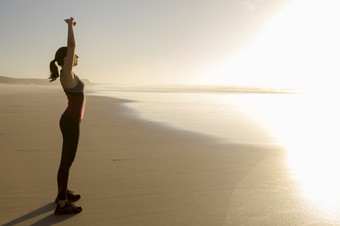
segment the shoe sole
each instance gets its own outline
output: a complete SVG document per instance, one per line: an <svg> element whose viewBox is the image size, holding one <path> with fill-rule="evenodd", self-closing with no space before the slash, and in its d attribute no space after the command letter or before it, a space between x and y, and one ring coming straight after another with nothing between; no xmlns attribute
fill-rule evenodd
<svg viewBox="0 0 340 226"><path fill-rule="evenodd" d="M69 201L73 203L81 199L79 198L75 200L66 199ZM55 200L55 203L59 203L57 202L59 201L57 197Z"/></svg>

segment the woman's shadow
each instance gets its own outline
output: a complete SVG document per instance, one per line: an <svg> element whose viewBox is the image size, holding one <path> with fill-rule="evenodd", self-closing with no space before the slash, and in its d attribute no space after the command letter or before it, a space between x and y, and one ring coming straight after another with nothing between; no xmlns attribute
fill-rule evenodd
<svg viewBox="0 0 340 226"><path fill-rule="evenodd" d="M54 210L56 206L55 202L51 202L51 203L45 205L39 208L28 213L13 220L2 225L3 226L9 226L21 223L25 221L43 214ZM30 225L51 225L56 224L68 219L75 215L69 215L55 216L52 212L51 214L43 218L32 224Z"/></svg>

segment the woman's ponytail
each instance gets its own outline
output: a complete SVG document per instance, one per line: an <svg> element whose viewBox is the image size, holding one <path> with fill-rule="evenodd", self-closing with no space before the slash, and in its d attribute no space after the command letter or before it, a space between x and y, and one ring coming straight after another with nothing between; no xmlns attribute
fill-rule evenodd
<svg viewBox="0 0 340 226"><path fill-rule="evenodd" d="M62 47L58 49L55 55L55 59L54 60L50 62L50 71L51 73L49 78L51 83L52 82L55 81L59 76L58 65L57 67L56 63L60 66L62 67L64 63L64 59L67 55L67 47Z"/></svg>
<svg viewBox="0 0 340 226"><path fill-rule="evenodd" d="M52 82L55 81L59 76L58 67L56 65L57 60L55 58L54 60L50 62L50 71L51 73L49 78L51 83Z"/></svg>

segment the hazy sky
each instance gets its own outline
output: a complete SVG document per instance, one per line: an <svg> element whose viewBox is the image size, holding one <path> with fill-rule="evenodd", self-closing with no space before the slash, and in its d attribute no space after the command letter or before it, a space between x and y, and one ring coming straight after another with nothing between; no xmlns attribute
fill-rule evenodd
<svg viewBox="0 0 340 226"><path fill-rule="evenodd" d="M339 25L340 17L338 0L98 0L94 1L80 0L0 0L0 75L15 77L26 77L47 78L49 74L49 64L58 48L66 45L67 27L63 20L73 15L77 22L75 29L77 44L77 55L81 56L75 71L81 78L86 78L94 82L106 82L116 84L138 85L153 84L196 84L243 85L296 87L311 83L316 84L323 78L331 79L339 73Z"/></svg>

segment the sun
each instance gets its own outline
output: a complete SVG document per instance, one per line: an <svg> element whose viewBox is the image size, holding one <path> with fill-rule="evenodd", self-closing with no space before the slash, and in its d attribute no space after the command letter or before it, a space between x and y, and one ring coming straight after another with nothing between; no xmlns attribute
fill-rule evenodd
<svg viewBox="0 0 340 226"><path fill-rule="evenodd" d="M335 0L297 0L272 18L267 23L261 30L257 36L252 39L250 44L245 44L245 48L232 58L225 58L211 64L207 70L207 77L204 82L208 84L230 84L288 88L306 88L311 89L332 87L340 72L340 67L338 67L338 62L340 58L340 14L336 11L340 6L340 2Z"/></svg>

